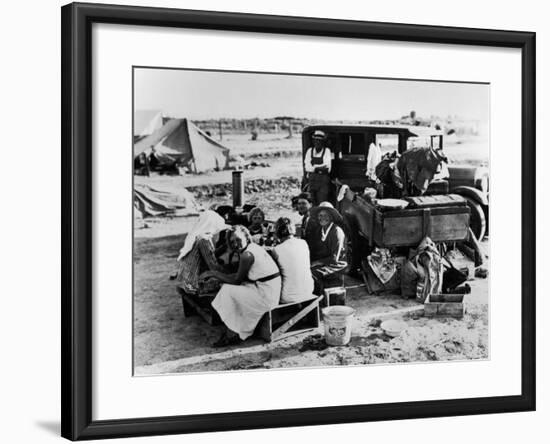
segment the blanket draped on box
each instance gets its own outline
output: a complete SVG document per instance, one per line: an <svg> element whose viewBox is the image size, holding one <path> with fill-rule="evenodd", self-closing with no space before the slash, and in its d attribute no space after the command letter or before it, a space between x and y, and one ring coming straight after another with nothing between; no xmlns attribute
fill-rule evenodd
<svg viewBox="0 0 550 444"><path fill-rule="evenodd" d="M406 297L413 296L423 304L430 294L440 294L442 291L444 266L443 265L443 260L434 242L428 236L422 240L417 249L415 254L405 265L402 270L401 283L402 296Z"/></svg>

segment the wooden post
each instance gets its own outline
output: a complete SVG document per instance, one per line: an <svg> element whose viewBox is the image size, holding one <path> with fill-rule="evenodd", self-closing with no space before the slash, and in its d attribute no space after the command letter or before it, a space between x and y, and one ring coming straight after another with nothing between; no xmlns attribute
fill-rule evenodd
<svg viewBox="0 0 550 444"><path fill-rule="evenodd" d="M431 210L428 208L424 208L422 212L423 217L423 221L422 236L423 238L427 236L430 237L431 235Z"/></svg>

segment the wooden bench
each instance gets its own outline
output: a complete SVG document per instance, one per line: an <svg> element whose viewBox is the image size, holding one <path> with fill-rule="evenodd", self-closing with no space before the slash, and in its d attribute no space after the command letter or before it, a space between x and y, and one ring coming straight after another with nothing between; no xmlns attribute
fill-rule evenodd
<svg viewBox="0 0 550 444"><path fill-rule="evenodd" d="M300 302L279 305L264 315L260 321L256 329L256 334L268 342L271 342L295 334L310 330L319 328L320 324L320 310L319 303L324 296L313 295L310 299Z"/></svg>
<svg viewBox="0 0 550 444"><path fill-rule="evenodd" d="M184 316L189 317L197 314L203 318L207 323L213 326L223 324L218 314L211 305L211 303L217 294L196 295L185 292L181 287L176 287L181 297Z"/></svg>
<svg viewBox="0 0 550 444"><path fill-rule="evenodd" d="M309 299L295 303L281 304L264 314L255 330L256 335L269 342L302 332L318 328L320 324L320 310L319 303L324 296L319 296L314 295ZM214 326L223 324L218 314L211 304L216 294L198 295L186 293L182 288L176 287L181 296L182 304L185 318L196 314L203 318L208 324Z"/></svg>

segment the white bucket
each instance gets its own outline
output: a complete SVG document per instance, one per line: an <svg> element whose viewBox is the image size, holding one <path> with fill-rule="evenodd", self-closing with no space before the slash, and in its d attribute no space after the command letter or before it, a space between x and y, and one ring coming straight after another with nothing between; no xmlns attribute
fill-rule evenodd
<svg viewBox="0 0 550 444"><path fill-rule="evenodd" d="M347 345L351 338L353 315L355 313L355 309L345 306L331 306L323 309L323 319L325 330L325 340L328 345L338 346L339 345Z"/></svg>

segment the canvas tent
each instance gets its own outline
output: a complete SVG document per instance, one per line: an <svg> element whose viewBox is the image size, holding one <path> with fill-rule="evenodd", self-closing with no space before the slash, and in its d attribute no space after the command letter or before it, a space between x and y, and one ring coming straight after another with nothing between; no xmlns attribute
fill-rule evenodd
<svg viewBox="0 0 550 444"><path fill-rule="evenodd" d="M160 157L169 157L186 166L195 173L216 169L223 169L227 167L229 160L229 149L214 140L187 119L170 119L163 126L134 144L134 156L136 157L143 153L149 154L152 147Z"/></svg>
<svg viewBox="0 0 550 444"><path fill-rule="evenodd" d="M142 138L150 135L158 129L162 127L163 123L163 116L161 111L157 110L136 110L134 116L134 126L133 130L134 140Z"/></svg>

